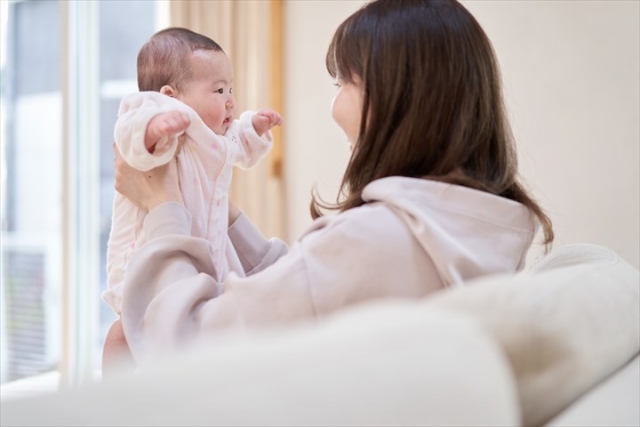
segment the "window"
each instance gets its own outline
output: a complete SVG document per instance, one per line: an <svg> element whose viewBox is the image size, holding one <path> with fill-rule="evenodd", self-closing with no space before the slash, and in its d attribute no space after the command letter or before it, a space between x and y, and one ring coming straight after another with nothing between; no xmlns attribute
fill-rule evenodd
<svg viewBox="0 0 640 427"><path fill-rule="evenodd" d="M60 368L64 379L72 383L82 381L99 368L102 342L114 315L100 297L106 286L106 246L109 233L113 194L113 130L120 98L136 90L136 58L139 48L158 27L159 2L147 1L71 2L57 0L37 1L0 1L0 41L2 45L0 113L1 202L2 244L0 254L0 381L7 382Z"/></svg>
<svg viewBox="0 0 640 427"><path fill-rule="evenodd" d="M62 159L61 155L62 107L59 66L60 58L60 20L58 2L24 2L2 3L1 17L3 21L1 85L2 89L1 105L2 179L2 280L1 284L2 332L2 364L1 377L3 382L29 376L56 368L61 348L60 312L61 308L61 281Z"/></svg>

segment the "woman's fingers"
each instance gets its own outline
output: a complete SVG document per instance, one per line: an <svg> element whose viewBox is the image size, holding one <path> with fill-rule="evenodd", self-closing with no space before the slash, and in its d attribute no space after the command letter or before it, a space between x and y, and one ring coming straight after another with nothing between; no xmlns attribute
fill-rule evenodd
<svg viewBox="0 0 640 427"><path fill-rule="evenodd" d="M126 179L125 172L127 172L126 163L117 146L115 142L113 143L114 157L115 186L116 191L122 194L122 186Z"/></svg>
<svg viewBox="0 0 640 427"><path fill-rule="evenodd" d="M183 202L182 195L179 186L176 157L168 163L148 171L139 171L128 165L114 144L115 189L121 194L141 209L149 211L161 204L167 202Z"/></svg>

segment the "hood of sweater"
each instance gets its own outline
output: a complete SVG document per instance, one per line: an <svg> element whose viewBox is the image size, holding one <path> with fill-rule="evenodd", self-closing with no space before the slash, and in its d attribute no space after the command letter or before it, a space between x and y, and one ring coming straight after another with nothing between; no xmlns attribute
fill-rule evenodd
<svg viewBox="0 0 640 427"><path fill-rule="evenodd" d="M538 227L536 218L523 204L498 196L461 186L423 179L400 177L387 177L370 183L363 189L362 198L367 203L379 202L389 206L404 222L436 266L437 271L445 286L457 287L468 279L492 273L514 272L523 268L527 253Z"/></svg>

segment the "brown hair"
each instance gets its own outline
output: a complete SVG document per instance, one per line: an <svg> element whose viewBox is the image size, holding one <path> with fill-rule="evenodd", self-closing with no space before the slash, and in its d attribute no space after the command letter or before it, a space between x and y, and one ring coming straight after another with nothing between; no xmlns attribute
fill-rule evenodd
<svg viewBox="0 0 640 427"><path fill-rule="evenodd" d="M172 27L159 31L152 36L141 48L137 58L138 87L140 91L159 91L165 85L170 85L181 91L182 83L192 78L189 57L193 51L204 50L222 51L221 47L214 41L208 37L185 28Z"/></svg>
<svg viewBox="0 0 640 427"><path fill-rule="evenodd" d="M527 207L540 221L544 234L544 244L549 248L553 238L552 222L520 183L517 174L517 155L503 104L499 68L490 41L476 20L461 4L453 0L377 0L367 4L342 23L335 33L326 57L327 68L331 76L350 82L355 75L361 80L364 90L360 132L342 181L336 204L327 204L321 201L316 192L312 192L311 211L314 219L321 216L319 208L343 211L362 205L361 193L364 187L374 180L390 176L420 177L469 187L517 201Z"/></svg>

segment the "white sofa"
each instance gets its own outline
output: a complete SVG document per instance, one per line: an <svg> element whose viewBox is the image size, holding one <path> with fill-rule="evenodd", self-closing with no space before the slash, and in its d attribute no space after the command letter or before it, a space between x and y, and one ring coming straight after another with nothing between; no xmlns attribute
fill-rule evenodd
<svg viewBox="0 0 640 427"><path fill-rule="evenodd" d="M153 368L135 375L122 375L105 382L40 397L3 401L1 413L1 426L18 425L129 425L355 425L484 426L547 425L551 426L640 425L640 273L610 250L593 245L569 245L553 251L530 269L515 276L502 275L474 280L465 289L443 292L419 301L396 300L362 304L321 321L292 329L259 331L245 336L214 336L163 361Z"/></svg>

